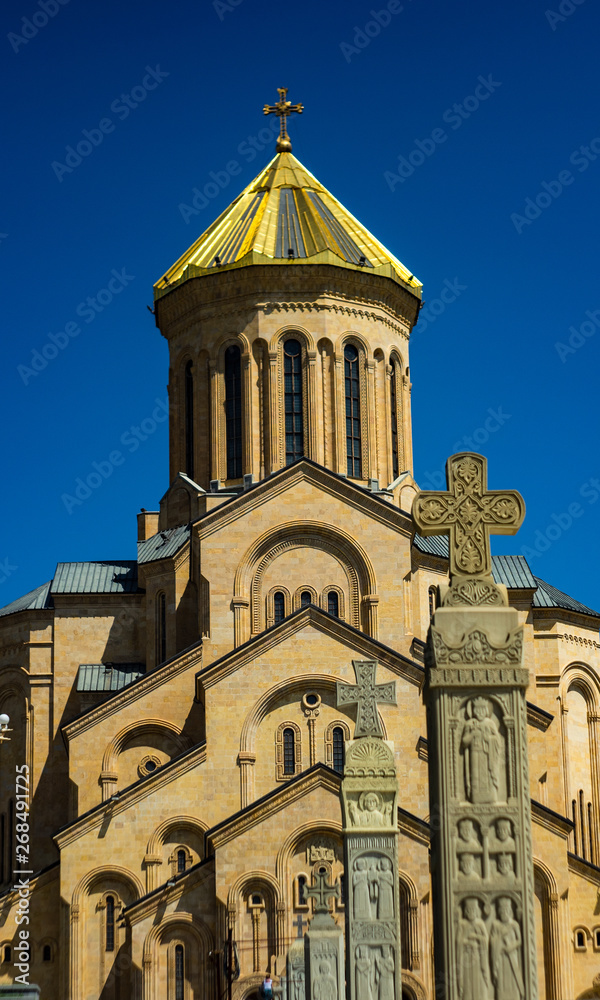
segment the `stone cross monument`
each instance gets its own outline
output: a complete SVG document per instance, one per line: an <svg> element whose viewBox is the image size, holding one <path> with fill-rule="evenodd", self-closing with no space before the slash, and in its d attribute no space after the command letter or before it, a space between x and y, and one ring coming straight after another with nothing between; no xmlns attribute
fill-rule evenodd
<svg viewBox="0 0 600 1000"><path fill-rule="evenodd" d="M487 491L487 459L473 452L453 455L447 462L448 492L421 492L413 503L413 518L421 535L446 534L450 535L450 585L440 587L440 602L428 634L426 696L428 720L436 995L441 1000L537 1000L533 877L525 695L529 677L523 662L523 634L516 610L509 608L506 588L495 583L491 575L489 532L515 534L524 518L524 501L516 491Z"/></svg>
<svg viewBox="0 0 600 1000"><path fill-rule="evenodd" d="M306 1000L345 1000L344 975L344 945L342 928L336 924L329 912L327 900L332 897L339 899L341 895L339 884L330 885L327 881L327 870L324 865L315 876L315 883L310 887L304 886L304 899L314 898L316 902L314 916L304 937L306 978Z"/></svg>
<svg viewBox="0 0 600 1000"><path fill-rule="evenodd" d="M395 682L375 685L376 661L353 661L357 685L337 684L337 707L357 704L356 738L346 743L344 774L342 785L346 899L346 959L348 1000L402 1000L399 906L397 804L397 780L392 742L384 741L376 703L396 705Z"/></svg>

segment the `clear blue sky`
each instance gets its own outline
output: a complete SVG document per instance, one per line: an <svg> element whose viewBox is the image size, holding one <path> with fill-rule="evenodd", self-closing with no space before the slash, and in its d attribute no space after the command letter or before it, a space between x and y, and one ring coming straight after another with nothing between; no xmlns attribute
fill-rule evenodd
<svg viewBox="0 0 600 1000"><path fill-rule="evenodd" d="M167 348L148 312L153 283L271 158L273 143L258 151L267 122L261 110L283 84L306 111L290 125L295 155L423 281L426 306L411 342L415 474L423 488L438 484L446 457L455 450L478 449L489 457L491 488L518 487L527 502L527 519L517 537L495 539L495 552L529 552L533 572L593 607L600 607L600 477L598 395L600 313L597 250L600 221L600 122L597 74L598 7L593 2L547 1L451 4L436 0L403 0L392 5L310 0L286 7L259 0L181 1L4 0L0 35L5 151L0 237L4 284L2 318L3 531L0 546L0 601L2 605L52 577L57 561L135 557L135 511L154 508L168 484L167 425L124 449L119 441L166 400ZM84 503L68 511L63 499L117 448L126 458ZM186 222L180 207L211 182L211 171L224 185ZM67 149L83 142L87 155L66 161ZM232 159L240 166L235 177L227 171Z"/></svg>

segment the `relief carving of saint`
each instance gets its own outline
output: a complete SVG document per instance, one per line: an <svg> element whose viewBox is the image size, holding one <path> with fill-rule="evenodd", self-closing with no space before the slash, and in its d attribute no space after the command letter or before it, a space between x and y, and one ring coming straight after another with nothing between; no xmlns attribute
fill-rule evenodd
<svg viewBox="0 0 600 1000"><path fill-rule="evenodd" d="M457 942L458 993L461 1000L489 1000L490 974L488 952L489 945L487 929L481 915L480 904L476 898L466 898L463 903L463 914L459 920Z"/></svg>
<svg viewBox="0 0 600 1000"><path fill-rule="evenodd" d="M495 987L495 1000L522 1000L525 994L522 970L522 936L518 922L514 919L513 902L509 897L500 897L496 902L497 919L492 922L490 934L490 950L493 982Z"/></svg>
<svg viewBox="0 0 600 1000"><path fill-rule="evenodd" d="M323 960L319 963L318 972L313 984L313 1000L338 1000L337 982L331 973L329 962Z"/></svg>
<svg viewBox="0 0 600 1000"><path fill-rule="evenodd" d="M497 721L493 714L492 705L488 699L480 697L472 700L467 706L467 716L461 739L461 748L464 754L465 770L465 786L467 797L472 803L489 803L498 801L501 769L503 762L503 746Z"/></svg>
<svg viewBox="0 0 600 1000"><path fill-rule="evenodd" d="M353 896L353 904L354 918L370 920L371 916L370 889L370 879L367 859L363 858L358 858L354 864L354 871L352 876Z"/></svg>
<svg viewBox="0 0 600 1000"><path fill-rule="evenodd" d="M378 871L376 875L373 875L373 881L377 886L377 919L382 920L388 920L393 918L394 914L394 878L392 864L389 858L380 858L378 865Z"/></svg>
<svg viewBox="0 0 600 1000"><path fill-rule="evenodd" d="M373 991L374 985L374 964L370 948L363 945L356 948L355 959L356 985L356 1000L378 1000Z"/></svg>
<svg viewBox="0 0 600 1000"><path fill-rule="evenodd" d="M391 803L384 804L381 795L377 792L371 791L361 793L358 804L349 800L349 807L353 825L356 826L386 826L390 824L391 818Z"/></svg>
<svg viewBox="0 0 600 1000"><path fill-rule="evenodd" d="M375 960L378 992L377 996L377 1000L395 1000L395 990L394 975L395 965L392 947L388 945L383 947L380 954L376 955Z"/></svg>

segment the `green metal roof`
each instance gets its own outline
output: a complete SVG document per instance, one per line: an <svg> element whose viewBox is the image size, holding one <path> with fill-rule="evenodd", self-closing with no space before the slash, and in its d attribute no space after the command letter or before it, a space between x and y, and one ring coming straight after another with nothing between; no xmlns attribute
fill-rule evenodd
<svg viewBox="0 0 600 1000"><path fill-rule="evenodd" d="M148 539L138 543L138 564L144 564L173 556L188 540L190 536L190 524L177 527L159 532Z"/></svg>
<svg viewBox="0 0 600 1000"><path fill-rule="evenodd" d="M533 602L533 606L539 608L559 608L576 612L580 614L590 615L600 619L600 612L593 610L572 598L539 578L535 578L537 587Z"/></svg>
<svg viewBox="0 0 600 1000"><path fill-rule="evenodd" d="M137 568L137 562L133 560L124 560L119 562L109 561L58 563L54 580L51 589L51 594L108 593L134 593L138 591Z"/></svg>
<svg viewBox="0 0 600 1000"><path fill-rule="evenodd" d="M135 663L125 663L115 664L109 663L107 664L80 664L78 672L76 686L77 692L112 692L121 690L136 680L146 672L145 664Z"/></svg>
<svg viewBox="0 0 600 1000"><path fill-rule="evenodd" d="M51 580L30 592L15 600L6 606L0 609L0 616L8 615L14 613L25 610L41 609L52 608L53 604L50 595Z"/></svg>

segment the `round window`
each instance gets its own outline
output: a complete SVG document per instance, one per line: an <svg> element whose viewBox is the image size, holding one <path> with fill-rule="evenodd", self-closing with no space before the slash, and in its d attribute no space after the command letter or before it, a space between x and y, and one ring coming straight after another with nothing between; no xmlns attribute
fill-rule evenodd
<svg viewBox="0 0 600 1000"><path fill-rule="evenodd" d="M140 762L138 766L138 772L140 777L147 777L156 771L162 764L161 760L155 755L146 755Z"/></svg>

